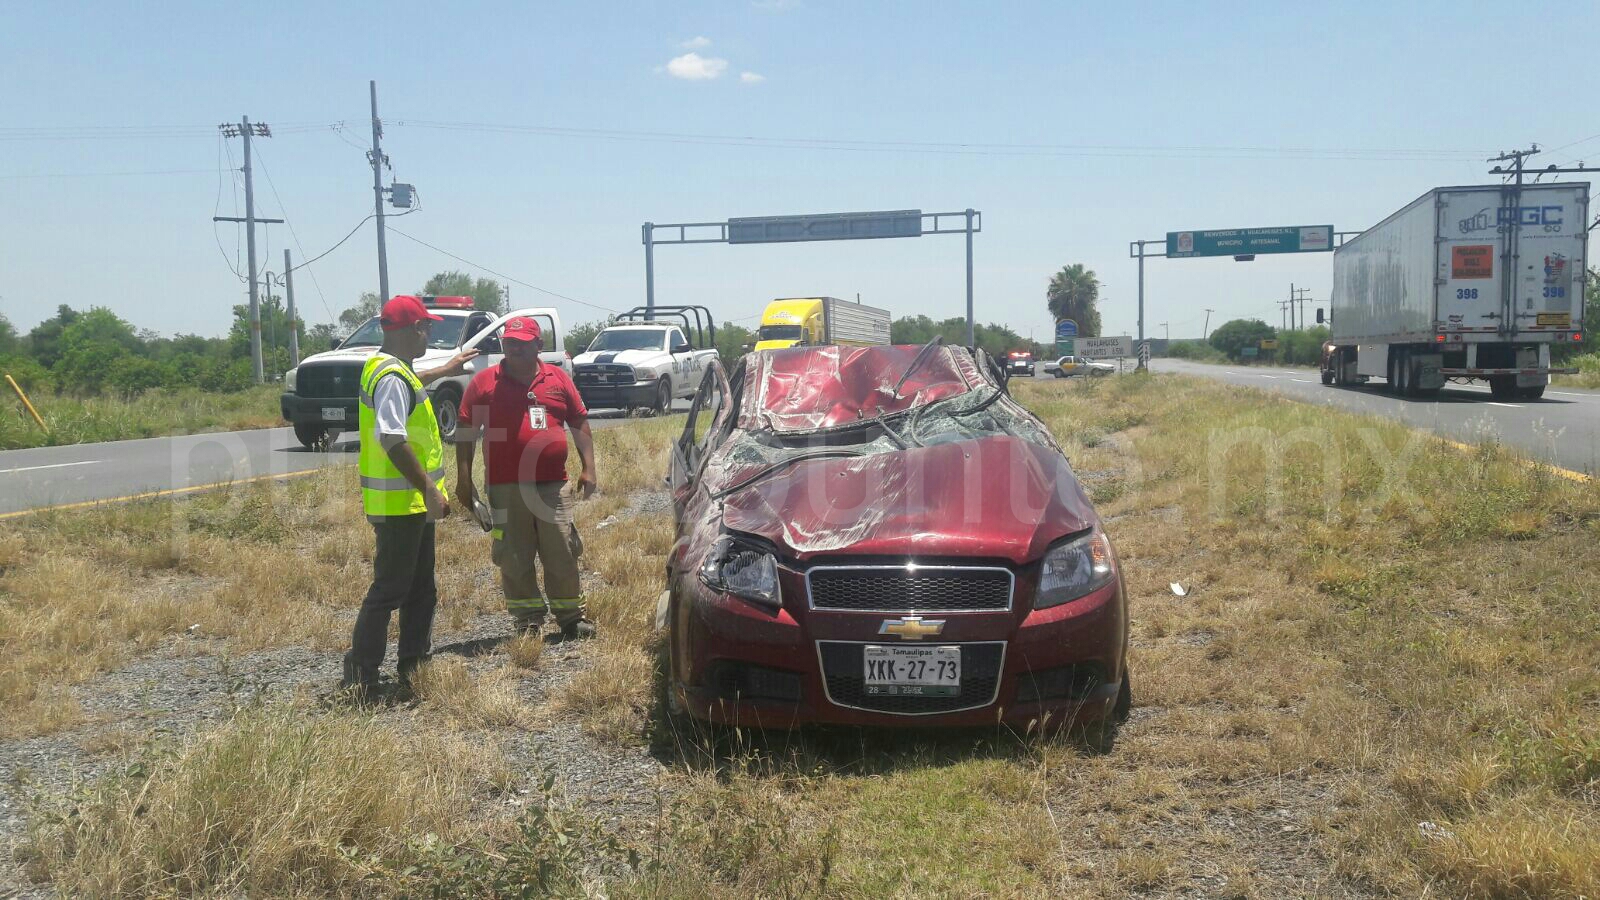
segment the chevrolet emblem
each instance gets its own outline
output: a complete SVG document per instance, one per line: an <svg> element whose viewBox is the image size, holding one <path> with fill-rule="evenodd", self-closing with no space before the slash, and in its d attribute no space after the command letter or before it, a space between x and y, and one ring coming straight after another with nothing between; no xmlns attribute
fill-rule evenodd
<svg viewBox="0 0 1600 900"><path fill-rule="evenodd" d="M886 619L880 626L879 635L894 635L906 640L919 641L928 636L940 635L946 620L924 620L916 615L896 619Z"/></svg>

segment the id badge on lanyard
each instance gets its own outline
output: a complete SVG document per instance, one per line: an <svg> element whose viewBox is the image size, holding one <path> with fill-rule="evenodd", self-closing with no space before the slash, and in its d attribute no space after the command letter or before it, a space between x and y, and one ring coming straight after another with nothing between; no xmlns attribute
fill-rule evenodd
<svg viewBox="0 0 1600 900"><path fill-rule="evenodd" d="M535 431L545 430L548 426L548 413L544 406L530 403L528 410L529 428ZM536 399L534 391L530 390L526 396L531 402Z"/></svg>

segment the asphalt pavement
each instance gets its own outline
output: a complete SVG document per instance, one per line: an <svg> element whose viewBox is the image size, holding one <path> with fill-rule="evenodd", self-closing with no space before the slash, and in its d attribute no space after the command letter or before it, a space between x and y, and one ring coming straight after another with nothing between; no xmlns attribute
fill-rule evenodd
<svg viewBox="0 0 1600 900"><path fill-rule="evenodd" d="M1318 370L1262 366L1225 366L1170 359L1151 360L1151 371L1183 373L1277 393L1302 401L1387 417L1465 444L1490 439L1519 450L1534 458L1575 472L1593 474L1600 470L1600 392L1555 386L1548 387L1542 400L1492 401L1487 386L1447 384L1437 399L1407 399L1389 394L1381 380L1362 386L1342 387L1321 385Z"/></svg>
<svg viewBox="0 0 1600 900"><path fill-rule="evenodd" d="M257 430L186 435L173 437L0 451L0 518L45 507L72 507L144 496L194 492L224 484L297 475L329 466L354 465L358 443L353 433L341 436L325 453L303 449L289 427ZM601 410L590 417L593 429L612 427L631 421L616 411ZM688 401L677 401L674 411L686 411Z"/></svg>

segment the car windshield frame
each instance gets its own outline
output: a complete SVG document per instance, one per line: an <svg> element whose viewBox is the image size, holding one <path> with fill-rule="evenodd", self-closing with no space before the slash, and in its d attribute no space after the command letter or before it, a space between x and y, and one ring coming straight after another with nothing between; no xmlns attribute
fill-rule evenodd
<svg viewBox="0 0 1600 900"><path fill-rule="evenodd" d="M588 347L585 352L622 352L632 350L666 350L670 329L607 329L597 334ZM642 343L638 341L618 340L624 346L607 346L608 338L620 338L625 335L632 336L654 337L654 343Z"/></svg>
<svg viewBox="0 0 1600 900"><path fill-rule="evenodd" d="M772 324L760 326L757 333L757 339L762 341L777 340L800 340L804 334L804 329L802 325L794 324Z"/></svg>

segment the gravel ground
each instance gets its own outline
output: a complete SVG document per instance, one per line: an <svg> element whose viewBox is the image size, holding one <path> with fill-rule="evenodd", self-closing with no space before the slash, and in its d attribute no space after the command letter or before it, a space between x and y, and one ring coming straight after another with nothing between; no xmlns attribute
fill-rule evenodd
<svg viewBox="0 0 1600 900"><path fill-rule="evenodd" d="M341 653L294 647L230 656L221 641L179 636L156 651L71 689L86 714L85 725L42 737L0 742L0 898L54 896L47 886L30 884L19 869L13 850L26 831L29 797L61 794L122 764L125 752L152 742L178 743L227 718L238 705L247 701L326 697L337 684ZM625 748L592 740L573 722L540 718L533 728L479 729L500 746L535 794L546 775L554 775L559 797L610 829L633 829L656 820L664 768L643 743ZM503 614L481 615L458 631L434 631L435 656L463 656L475 672L503 666L505 658L494 656L495 649L510 633L510 619ZM549 694L586 665L585 642L560 642L549 625L539 668L520 678L519 694L537 711ZM658 491L639 494L618 518L670 508L670 496ZM488 590L497 590L492 570L479 579ZM390 707L395 716L410 715L410 704ZM395 650L391 645L386 667L392 671Z"/></svg>

